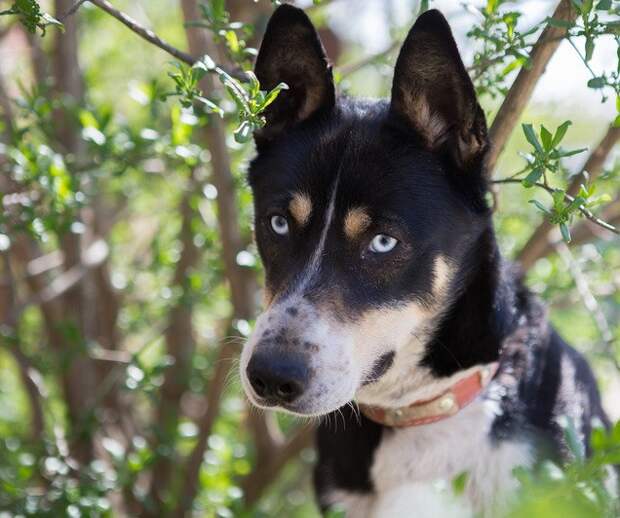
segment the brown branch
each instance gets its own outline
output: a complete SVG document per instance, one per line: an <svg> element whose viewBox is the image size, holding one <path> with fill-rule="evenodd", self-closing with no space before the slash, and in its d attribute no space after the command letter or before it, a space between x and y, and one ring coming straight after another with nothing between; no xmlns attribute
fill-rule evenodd
<svg viewBox="0 0 620 518"><path fill-rule="evenodd" d="M234 180L231 170L231 161L226 142L226 126L220 118L213 117L201 133L211 154L211 180L217 189L217 219L222 248L222 256L225 277L228 281L233 309L233 319L250 319L255 313L255 282L251 270L239 266L236 259L238 252L243 249L244 242L238 220L238 210ZM225 381L238 348L228 340L220 348L206 398L207 410L199 424L198 439L183 468L181 486L182 490L177 509L177 515L182 516L190 508L199 489L198 477L209 435L219 411L219 407ZM218 56L218 49L205 31L188 25L186 31L190 50L192 54ZM198 19L199 13L196 0L180 0L185 22ZM212 76L207 75L202 79L201 86L205 91L215 90L217 86Z"/></svg>
<svg viewBox="0 0 620 518"><path fill-rule="evenodd" d="M296 431L292 436L268 461L264 462L254 471L242 481L241 486L243 491L245 504L250 506L256 503L265 490L274 480L279 472L288 462L299 454L302 450L311 446L313 442L314 430L312 426L304 426L301 429Z"/></svg>
<svg viewBox="0 0 620 518"><path fill-rule="evenodd" d="M199 475L208 441L214 423L219 413L221 400L227 376L233 363L233 359L238 355L237 349L233 343L228 342L221 346L215 361L215 369L209 381L208 392L206 398L206 411L198 425L199 429L196 444L190 453L183 467L182 476L181 492L175 516L183 516L190 509L199 489Z"/></svg>
<svg viewBox="0 0 620 518"><path fill-rule="evenodd" d="M547 65L560 44L567 29L558 27L547 25L534 45L530 54L530 67L522 68L510 88L489 130L489 136L492 146L487 157L487 166L489 171L493 171L498 159L529 100L538 81L545 71ZM570 0L561 0L552 16L553 19L573 22L576 18L577 14Z"/></svg>
<svg viewBox="0 0 620 518"><path fill-rule="evenodd" d="M104 240L98 239L84 252L81 255L80 261L66 270L43 288L19 306L19 312L27 306L35 304L38 305L50 302L61 297L80 283L85 277L90 270L99 266L105 261L108 256L108 247Z"/></svg>
<svg viewBox="0 0 620 518"><path fill-rule="evenodd" d="M34 369L29 359L22 350L18 332L18 319L16 286L8 253L2 253L4 272L7 280L6 284L0 290L0 322L7 328L3 333L7 345L6 349L14 358L18 367L20 375L30 406L32 418L31 432L33 441L40 442L44 439L45 423L43 405L42 401L46 394L40 373Z"/></svg>
<svg viewBox="0 0 620 518"><path fill-rule="evenodd" d="M364 57L357 61L336 67L336 70L339 74L343 78L352 74L363 68L384 58L397 49L401 43L399 40L395 40L389 47L375 54Z"/></svg>
<svg viewBox="0 0 620 518"><path fill-rule="evenodd" d="M200 57L195 57L173 46L161 38L153 31L146 28L128 15L112 6L107 0L88 0L89 2L98 7L116 19L146 41L158 47L177 59L191 66L199 60L206 53L196 54ZM245 74L239 69L220 66L218 68L241 81L247 81ZM194 19L188 21L199 19L198 13Z"/></svg>
<svg viewBox="0 0 620 518"><path fill-rule="evenodd" d="M182 220L179 240L182 246L181 255L176 265L173 281L174 286L181 288L181 294L170 310L168 315L169 325L165 335L166 350L174 360L174 364L165 371L163 384L161 388L159 406L155 426L159 436L156 440L159 443L173 443L178 426L181 397L187 388L191 365L191 361L195 348L192 320L192 306L188 299L190 292L186 277L199 260L199 251L193 241L192 221L194 213L191 203L191 197L198 189L192 172L192 177L183 195L179 210ZM151 497L159 507L164 505L164 495L173 471L173 456L159 456L152 469L152 482L150 492Z"/></svg>
<svg viewBox="0 0 620 518"><path fill-rule="evenodd" d="M605 229L617 234L620 234L620 230L612 225L595 216L592 212L582 205L578 209L583 216L594 223ZM497 180L492 181L493 184L518 183L522 183L522 179L512 178ZM543 189L552 194L555 192L555 189L541 182L537 182L533 185ZM566 193L564 195L564 199L569 202L573 202L576 198Z"/></svg>
<svg viewBox="0 0 620 518"><path fill-rule="evenodd" d="M584 173L587 172L591 181L599 175L603 168L606 159L616 143L620 138L620 127L614 127L612 124L609 128L604 137L589 156L579 174L575 175L566 192L573 197L577 195L581 185L584 181ZM521 265L524 270L528 270L547 251L549 244L549 234L554 226L545 218L534 231L526 243L517 255L516 259Z"/></svg>
<svg viewBox="0 0 620 518"><path fill-rule="evenodd" d="M177 59L191 66L196 62L196 58L187 53L180 50L171 45L158 36L151 30L144 27L132 18L123 12L115 8L106 0L88 0L94 5L98 7L119 21L135 33L150 43L158 47Z"/></svg>

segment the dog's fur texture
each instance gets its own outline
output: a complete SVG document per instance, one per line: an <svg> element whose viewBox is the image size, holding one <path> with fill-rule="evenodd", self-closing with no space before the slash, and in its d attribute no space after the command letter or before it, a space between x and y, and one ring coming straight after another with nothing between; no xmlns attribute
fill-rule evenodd
<svg viewBox="0 0 620 518"><path fill-rule="evenodd" d="M525 289L517 269L500 258L486 199L488 178L483 162L488 145L485 119L445 18L435 10L421 15L406 39L396 63L391 101L369 101L336 96L331 70L314 27L301 10L283 4L270 19L256 64L256 74L265 90L283 81L289 86L266 111L267 125L255 135L258 154L250 166L249 180L254 194L256 239L266 272L266 307L241 355L241 378L247 395L256 405L306 416L325 416L319 427L315 484L320 508L342 504L351 516L459 516L483 510L493 516L515 482L511 474L516 465L529 466L544 457L564 458L568 454L560 419L573 420L586 449L593 420L608 424L589 365L549 325L544 307ZM454 416L432 424L407 428L386 428L359 414L351 401L394 408L437 395L478 366L500 361L500 366L492 382L474 402ZM437 480L449 480L463 472L468 472L463 505L437 489Z"/></svg>

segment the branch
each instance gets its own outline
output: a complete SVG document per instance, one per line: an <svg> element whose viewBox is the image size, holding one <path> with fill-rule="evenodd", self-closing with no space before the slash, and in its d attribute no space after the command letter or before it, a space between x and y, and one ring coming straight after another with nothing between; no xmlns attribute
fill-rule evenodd
<svg viewBox="0 0 620 518"><path fill-rule="evenodd" d="M135 33L150 43L158 47L179 60L184 62L189 65L193 65L196 61L194 57L174 47L156 35L153 31L146 28L141 25L131 17L119 10L115 8L106 0L88 0L94 5L98 7L122 23ZM75 12L75 5L71 12Z"/></svg>
<svg viewBox="0 0 620 518"><path fill-rule="evenodd" d="M489 137L492 145L487 158L487 165L489 172L493 170L510 136L529 100L538 81L545 71L547 65L560 44L566 33L566 29L547 25L534 45L530 54L530 67L522 67L509 90L489 130ZM574 21L577 15L576 10L572 8L570 0L561 0L552 16L556 20Z"/></svg>
<svg viewBox="0 0 620 518"><path fill-rule="evenodd" d="M174 364L165 371L164 380L160 392L160 399L157 418L154 427L158 431L154 451L158 450L159 445L173 442L177 432L181 397L186 390L191 369L191 361L195 348L195 341L192 322L192 305L188 300L189 289L187 281L188 272L197 264L200 254L193 240L192 221L194 213L191 203L191 197L198 189L193 172L183 195L179 210L182 220L179 240L182 246L182 251L174 273L173 285L181 289L181 294L170 310L168 316L169 326L165 334L166 351L174 360ZM173 455L157 457L152 470L152 483L149 496L162 507L165 501L165 491L170 480L173 469Z"/></svg>
<svg viewBox="0 0 620 518"><path fill-rule="evenodd" d="M3 252L2 256L7 283L0 291L0 306L2 310L2 324L7 330L0 335L4 335L7 345L6 349L16 361L25 391L29 401L32 415L32 437L34 441L40 442L44 439L45 423L42 399L47 395L40 373L34 369L28 357L23 353L18 333L18 325L17 298L15 282L10 260L7 254Z"/></svg>
<svg viewBox="0 0 620 518"><path fill-rule="evenodd" d="M584 180L584 173L588 173L591 181L599 175L603 168L606 159L616 143L620 138L620 127L615 127L611 125L603 138L589 156L579 174L575 175L572 180L567 189L567 194L574 197L578 194L580 187ZM554 226L546 217L535 230L521 250L517 255L516 260L520 263L524 270L528 270L536 261L546 249L549 243L549 234Z"/></svg>
<svg viewBox="0 0 620 518"><path fill-rule="evenodd" d="M294 435L273 455L269 461L262 464L242 481L241 486L244 495L244 499L246 506L250 506L257 502L265 489L272 483L279 473L282 468L293 458L297 456L302 450L311 446L313 441L314 433L314 428L310 426L302 426L302 428L296 431Z"/></svg>
<svg viewBox="0 0 620 518"><path fill-rule="evenodd" d="M175 516L184 516L191 507L200 487L199 478L200 469L202 465L207 444L214 423L219 413L221 399L224 389L226 379L237 353L237 349L233 343L228 342L221 346L215 362L215 370L210 380L206 401L206 411L199 423L199 430L196 444L187 458L182 472L181 495L179 499Z"/></svg>
<svg viewBox="0 0 620 518"><path fill-rule="evenodd" d="M336 68L337 71L342 78L352 74L365 67L378 61L387 56L399 47L401 43L399 40L395 40L389 47L375 54L368 56L362 58L358 61L346 64Z"/></svg>
<svg viewBox="0 0 620 518"><path fill-rule="evenodd" d="M585 275L574 258L568 247L564 242L560 241L555 246L558 253L565 263L570 272L573 277L576 286L586 308L591 315L605 344L606 353L618 371L620 372L620 365L614 349L614 336L606 317L596 299L592 293Z"/></svg>
<svg viewBox="0 0 620 518"><path fill-rule="evenodd" d="M570 247L574 247L588 242L594 239L608 239L612 236L599 226L587 220L583 220L574 226L571 230L571 238ZM614 226L620 225L620 195L615 200L610 203L601 210L601 219ZM551 255L555 250L555 243L562 241L559 232L553 231L549 233L548 238L544 243L545 246L539 250L536 260Z"/></svg>
<svg viewBox="0 0 620 518"><path fill-rule="evenodd" d="M589 210L582 205L578 209L584 217L605 229L620 235L620 230L608 223L598 218ZM515 183L521 183L522 179L512 178L507 178L509 179L494 180L490 183L496 184ZM534 185L545 190L551 194L555 193L555 189L540 182L536 182ZM575 198L565 192L564 199L569 202L573 202Z"/></svg>
<svg viewBox="0 0 620 518"><path fill-rule="evenodd" d="M155 32L146 28L125 13L115 8L106 0L88 0L89 2L98 7L119 21L135 33L148 42L158 47L177 59L191 66L200 59L193 56L173 46L158 36ZM222 66L217 66L240 81L247 81L247 77L243 71ZM74 5L68 14L73 14L82 3L78 2L79 5ZM204 56L205 52L199 56Z"/></svg>
<svg viewBox="0 0 620 518"><path fill-rule="evenodd" d="M239 266L236 259L238 252L243 249L243 241L238 220L238 211L234 178L231 171L231 160L226 141L226 128L223 121L214 116L200 134L211 154L211 179L218 191L217 204L217 217L219 232L222 244L222 258L224 266L224 273L229 285L234 319L251 319L255 312L254 293L255 281L251 270ZM214 422L219 412L219 407L225 381L232 364L232 359L238 352L235 344L227 340L220 348L206 398L207 410L200 423L197 443L189 455L182 472L182 494L177 509L177 515L182 516L189 510L199 489L199 474L208 440ZM212 56L218 55L218 49L205 31L187 26L186 30L190 52L199 55L208 54ZM198 6L196 0L181 0L184 19L187 23L198 18ZM200 83L205 91L215 90L217 86L212 76L206 75Z"/></svg>

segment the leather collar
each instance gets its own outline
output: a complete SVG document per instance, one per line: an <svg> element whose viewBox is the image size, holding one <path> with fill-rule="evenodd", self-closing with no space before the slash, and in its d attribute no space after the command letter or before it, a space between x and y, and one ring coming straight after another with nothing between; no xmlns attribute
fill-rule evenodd
<svg viewBox="0 0 620 518"><path fill-rule="evenodd" d="M455 383L439 395L429 399L414 402L406 406L394 408L386 408L359 404L360 410L369 419L379 424L390 427L410 427L433 423L454 415L474 400L488 384L494 376L499 364L495 362L478 368L471 374Z"/></svg>

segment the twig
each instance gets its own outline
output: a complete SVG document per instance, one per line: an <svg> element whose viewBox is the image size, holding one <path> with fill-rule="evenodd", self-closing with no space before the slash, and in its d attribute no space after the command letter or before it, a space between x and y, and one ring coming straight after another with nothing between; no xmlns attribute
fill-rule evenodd
<svg viewBox="0 0 620 518"><path fill-rule="evenodd" d="M585 307L591 315L605 344L606 352L616 369L620 372L620 362L616 356L614 348L614 335L607 319L591 290L587 279L568 247L562 240L555 244L558 255L562 258L570 272L574 280Z"/></svg>
<svg viewBox="0 0 620 518"><path fill-rule="evenodd" d="M549 61L562 41L562 37L567 33L565 28L547 25L534 45L530 54L530 67L520 69L519 73L509 90L489 130L489 135L492 147L487 158L487 165L489 172L493 170L502 151L529 100L538 81L543 74ZM576 10L572 8L570 0L561 0L552 16L554 20L574 21L577 15Z"/></svg>
<svg viewBox="0 0 620 518"><path fill-rule="evenodd" d="M158 47L177 59L191 66L196 63L199 59L173 46L161 38L153 31L146 28L125 13L115 8L106 0L85 0L98 7L119 21L135 33L150 43ZM221 66L216 67L224 71L233 77L241 81L247 81L248 79L244 72L240 69ZM78 2L79 5L74 5L68 14L72 14L85 2Z"/></svg>
<svg viewBox="0 0 620 518"><path fill-rule="evenodd" d="M314 435L314 428L311 426L302 426L291 437L272 457L269 462L264 463L242 481L241 485L244 495L245 504L249 506L257 502L266 487L273 482L275 476L286 463L297 455L304 449L311 446Z"/></svg>
<svg viewBox="0 0 620 518"><path fill-rule="evenodd" d="M67 18L75 13L81 6L81 5L90 0L78 0L63 16L59 18L59 21L63 21Z"/></svg>
<svg viewBox="0 0 620 518"><path fill-rule="evenodd" d="M620 128L611 125L603 138L589 156L582 168L579 174L575 175L567 189L567 193L572 196L576 196L579 191L580 186L584 178L584 173L588 173L590 180L592 180L598 176L602 170L606 159L620 137ZM553 229L553 225L546 217L539 225L531 235L527 242L518 253L516 258L519 262L524 270L529 269L538 259L544 255L549 246L549 233Z"/></svg>
<svg viewBox="0 0 620 518"><path fill-rule="evenodd" d="M25 307L35 304L39 305L49 303L65 294L83 280L88 271L102 264L108 256L109 250L105 241L101 239L96 239L82 255L81 262L69 268L52 281L51 283L18 306L18 311L21 312ZM42 272L36 272L37 275Z"/></svg>
<svg viewBox="0 0 620 518"><path fill-rule="evenodd" d="M343 65L336 68L341 77L345 77L385 57L398 48L401 42L399 40L395 40L389 47L375 54L362 58L358 61Z"/></svg>
<svg viewBox="0 0 620 518"><path fill-rule="evenodd" d="M145 28L132 18L121 11L115 8L106 0L88 0L94 5L108 13L144 39L150 43L158 47L171 55L177 59L184 62L189 65L192 65L197 61L193 56L174 47L155 34L152 30ZM74 13L77 8L75 7L71 9Z"/></svg>
<svg viewBox="0 0 620 518"><path fill-rule="evenodd" d="M582 215L589 220L605 229L620 235L620 230L604 221L598 218L590 211L582 205L578 209L582 214ZM496 184L519 183L523 181L519 179L515 179L509 178L508 179L494 180L490 183ZM551 194L555 193L555 189L540 182L536 182L534 185L543 189ZM565 192L564 199L569 202L573 202L575 198Z"/></svg>

